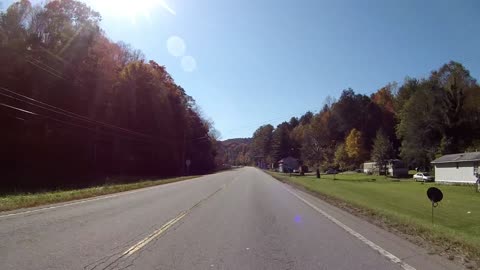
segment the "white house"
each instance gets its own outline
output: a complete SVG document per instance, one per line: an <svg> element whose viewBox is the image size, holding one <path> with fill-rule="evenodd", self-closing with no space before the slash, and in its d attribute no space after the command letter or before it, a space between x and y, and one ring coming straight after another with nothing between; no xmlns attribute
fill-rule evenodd
<svg viewBox="0 0 480 270"><path fill-rule="evenodd" d="M407 177L408 175L408 169L401 160L395 159L391 159L389 160L388 160L386 165L387 171L387 175L393 177ZM363 164L363 172L367 174L385 174L385 172L380 172L380 169L376 162L367 162Z"/></svg>
<svg viewBox="0 0 480 270"><path fill-rule="evenodd" d="M288 172L292 172L294 169L298 169L299 167L299 163L298 159L289 156L282 159L278 162L279 166L279 172L284 172L284 173Z"/></svg>
<svg viewBox="0 0 480 270"><path fill-rule="evenodd" d="M480 152L472 152L468 153L465 153L446 155L439 158L431 162L435 168L435 181L438 182L461 183L476 183L477 177L478 172L479 174Z"/></svg>

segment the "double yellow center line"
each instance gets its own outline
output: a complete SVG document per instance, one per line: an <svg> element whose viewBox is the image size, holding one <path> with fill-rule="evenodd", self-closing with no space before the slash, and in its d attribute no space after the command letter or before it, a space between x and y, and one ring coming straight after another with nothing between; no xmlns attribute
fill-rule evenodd
<svg viewBox="0 0 480 270"><path fill-rule="evenodd" d="M187 211L181 213L176 217L166 223L160 228L156 230L144 239L139 242L124 252L121 257L126 258L133 254L141 249L154 239L159 236L187 215Z"/></svg>
<svg viewBox="0 0 480 270"><path fill-rule="evenodd" d="M177 223L187 215L191 211L198 206L215 195L215 194L224 189L230 184L235 181L237 177L235 177L232 181L228 183L223 185L218 189L214 192L205 198L201 200L189 209L180 213L180 214L163 225L158 229L153 232L145 238L125 251L119 258L123 259L127 258L133 254L140 250L153 240L161 235L165 232L171 227Z"/></svg>

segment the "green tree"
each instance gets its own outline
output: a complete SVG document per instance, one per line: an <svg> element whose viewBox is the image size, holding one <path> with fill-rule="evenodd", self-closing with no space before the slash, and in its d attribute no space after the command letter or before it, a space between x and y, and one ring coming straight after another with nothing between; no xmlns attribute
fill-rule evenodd
<svg viewBox="0 0 480 270"><path fill-rule="evenodd" d="M421 81L409 80L401 87L397 96L397 106L401 108L397 114L399 122L397 126L397 135L401 142L400 156L410 164L416 166L428 167L431 160L440 155L465 151L480 134L478 122L480 118L478 105L473 105L478 99L478 85L467 70L460 63L451 62L432 72L429 78ZM471 97L472 102L465 97Z"/></svg>
<svg viewBox="0 0 480 270"><path fill-rule="evenodd" d="M323 110L312 118L310 125L305 128L303 141L301 150L302 158L309 166L313 166L317 168L323 167L325 168L330 167L334 164L335 138L333 131L335 130L335 122L332 117L331 110L325 106Z"/></svg>
<svg viewBox="0 0 480 270"><path fill-rule="evenodd" d="M353 128L364 133L365 129L366 120L367 114L367 106L371 103L371 99L367 96L355 93L352 89L347 89L343 91L341 96L339 100L331 106L332 116L336 124L335 128L331 131L338 141L343 140L349 133Z"/></svg>
<svg viewBox="0 0 480 270"><path fill-rule="evenodd" d="M380 171L386 171L387 161L392 158L393 158L394 154L394 151L393 146L389 139L382 129L378 129L374 142L371 154L371 158L375 163L376 161L377 166L383 170Z"/></svg>
<svg viewBox="0 0 480 270"><path fill-rule="evenodd" d="M254 133L252 139L251 150L252 158L255 162L259 162L259 161L267 163L273 163L272 152L272 138L274 127L269 124L259 127Z"/></svg>
<svg viewBox="0 0 480 270"><path fill-rule="evenodd" d="M445 145L445 153L452 153L464 151L467 146L480 134L475 134L478 129L472 131L471 127L479 126L474 123L469 123L470 118L465 113L466 93L475 89L478 91L476 80L472 78L469 72L459 63L452 61L442 66L438 71L433 71L429 79L432 84L432 91L439 91L443 93L441 106L443 107L440 113L442 114L444 126L443 129L443 135L449 143Z"/></svg>
<svg viewBox="0 0 480 270"><path fill-rule="evenodd" d="M312 112L309 111L307 112L299 118L299 123L302 125L306 125L310 124L311 121L313 117L314 116Z"/></svg>
<svg viewBox="0 0 480 270"><path fill-rule="evenodd" d="M285 122L278 125L276 129L273 131L272 138L272 156L275 162L276 162L283 158L288 156L292 156L296 157L298 149L294 149L292 143L290 139L289 124Z"/></svg>
<svg viewBox="0 0 480 270"><path fill-rule="evenodd" d="M414 78L411 78L407 77L404 82L398 89L394 96L394 110L398 118L400 115L405 105L412 96L420 87L420 81Z"/></svg>
<svg viewBox="0 0 480 270"><path fill-rule="evenodd" d="M297 127L300 123L297 117L292 117L289 122L289 130L292 130Z"/></svg>
<svg viewBox="0 0 480 270"><path fill-rule="evenodd" d="M441 103L442 93L438 91L431 91L432 84L427 81L424 81L405 104L399 116L399 123L397 127L397 135L401 142L400 155L405 162L413 166L428 167L431 160L434 158L439 146L443 131L443 121L441 118Z"/></svg>
<svg viewBox="0 0 480 270"><path fill-rule="evenodd" d="M335 164L342 170L348 170L353 169L352 166L352 162L350 157L349 157L345 148L345 144L341 143L337 145L337 147L335 151Z"/></svg>

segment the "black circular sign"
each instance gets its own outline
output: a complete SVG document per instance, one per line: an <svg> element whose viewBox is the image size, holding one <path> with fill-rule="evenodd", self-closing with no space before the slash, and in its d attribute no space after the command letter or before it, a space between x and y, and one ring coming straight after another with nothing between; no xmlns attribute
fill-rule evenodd
<svg viewBox="0 0 480 270"><path fill-rule="evenodd" d="M439 189L435 187L430 187L427 191L427 195L430 200L432 203L436 203L440 202L443 198L443 194L440 189Z"/></svg>

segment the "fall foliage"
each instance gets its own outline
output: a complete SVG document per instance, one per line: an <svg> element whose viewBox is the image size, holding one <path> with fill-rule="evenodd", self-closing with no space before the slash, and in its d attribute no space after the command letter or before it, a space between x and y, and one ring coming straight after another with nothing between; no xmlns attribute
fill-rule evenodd
<svg viewBox="0 0 480 270"><path fill-rule="evenodd" d="M282 123L269 132L273 134L282 130L282 136L272 137L270 145L263 145L263 150L275 145L281 145L283 155L290 154L299 159L307 165L324 169L333 168L348 170L359 168L364 161L372 160L383 165L389 158L400 158L411 168L419 167L428 168L431 160L440 155L480 149L480 88L476 81L461 64L452 61L432 72L429 77L418 79L407 77L403 84L389 83L369 96L358 94L352 89L343 90L338 100L327 102L317 114L307 113L299 118L298 126L288 128L292 121ZM276 153L263 151L262 156L274 161L280 157L278 149ZM301 145L299 152L289 152L287 148L292 145ZM260 129L252 135L254 141L259 139ZM257 152L256 144L251 144L251 153ZM287 131L290 130L290 142L285 141Z"/></svg>
<svg viewBox="0 0 480 270"><path fill-rule="evenodd" d="M142 53L121 42L115 43L109 40L99 26L101 16L82 2L73 0L47 1L45 5L33 5L29 0L23 0L13 4L0 14L0 114L2 126L0 137L2 153L0 157L4 169L0 189L4 190L87 186L93 184L102 184L117 176L126 179L180 175L185 173L185 159L191 159L190 173L197 174L208 172L215 168L216 143L211 134L212 124L203 118L193 98L180 86L176 84L164 66L152 61L146 61Z"/></svg>

